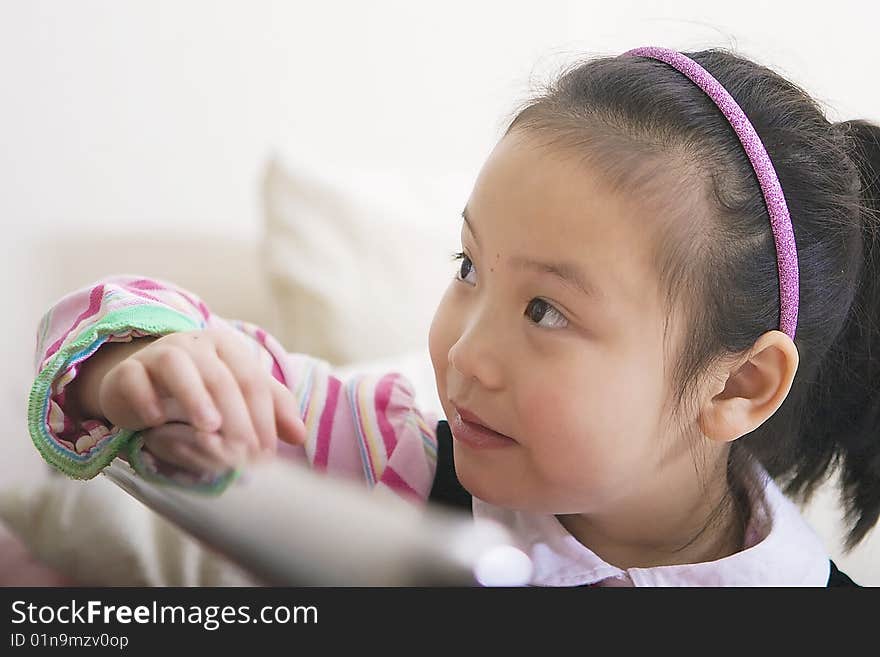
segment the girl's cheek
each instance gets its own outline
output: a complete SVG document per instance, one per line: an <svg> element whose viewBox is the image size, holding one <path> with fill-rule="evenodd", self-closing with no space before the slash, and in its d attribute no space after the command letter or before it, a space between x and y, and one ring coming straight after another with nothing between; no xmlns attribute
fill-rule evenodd
<svg viewBox="0 0 880 657"><path fill-rule="evenodd" d="M596 387L578 377L567 377L562 371L536 378L528 390L520 391L523 401L521 418L527 435L544 437L541 441L557 453L575 455L592 451L592 445L603 443L614 434L615 424L608 408L613 406L603 393L602 387Z"/></svg>
<svg viewBox="0 0 880 657"><path fill-rule="evenodd" d="M530 431L540 431L548 426L558 426L564 422L569 412L559 390L549 387L535 387L524 393L525 403L525 418L529 426Z"/></svg>
<svg viewBox="0 0 880 657"><path fill-rule="evenodd" d="M448 361L448 353L454 341L452 337L453 328L450 319L452 309L449 300L449 290L441 300L436 310L430 326L428 340L429 351L433 366L438 382L438 386L442 384L445 386L445 374Z"/></svg>

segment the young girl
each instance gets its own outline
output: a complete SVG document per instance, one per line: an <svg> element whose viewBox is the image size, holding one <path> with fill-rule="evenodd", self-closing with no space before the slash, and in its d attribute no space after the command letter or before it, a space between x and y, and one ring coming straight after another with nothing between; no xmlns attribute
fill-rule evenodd
<svg viewBox="0 0 880 657"><path fill-rule="evenodd" d="M880 349L880 280L876 258L880 128L861 122L829 123L806 93L764 67L724 51L680 52L648 48L575 65L518 112L480 172L463 214L459 268L436 312L428 340L445 420L414 408L412 386L397 373L340 380L325 361L285 350L259 327L216 317L195 294L155 280L118 276L66 297L46 313L38 332L38 373L28 406L31 438L47 460L71 476L88 479L119 454L144 476L220 490L246 461L275 453L419 499L461 505L507 524L533 557L535 585L816 585L852 583L833 563L786 493L807 496L834 466L839 466L851 548L875 525L880 507L880 441L875 433L880 405L872 349Z"/></svg>

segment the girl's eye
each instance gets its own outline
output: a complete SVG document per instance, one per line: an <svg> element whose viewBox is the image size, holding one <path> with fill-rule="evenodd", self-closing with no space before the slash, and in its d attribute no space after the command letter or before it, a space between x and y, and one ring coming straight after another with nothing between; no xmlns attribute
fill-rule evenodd
<svg viewBox="0 0 880 657"><path fill-rule="evenodd" d="M542 299L536 298L531 300L527 306L525 313L529 318L537 324L541 326L541 320L549 316L554 320L551 323L542 325L551 328L560 329L568 326L568 320L553 306Z"/></svg>
<svg viewBox="0 0 880 657"><path fill-rule="evenodd" d="M453 260L460 260L461 262L459 269L456 273L456 279L467 283L467 277L471 272L476 273L472 262L470 259L464 252L458 252L453 255Z"/></svg>
<svg viewBox="0 0 880 657"><path fill-rule="evenodd" d="M525 313L532 321L540 326L558 329L565 328L569 325L567 318L549 303L539 298L534 298L528 303ZM461 264L459 269L456 273L456 279L467 283L467 277L475 271L473 264L469 257L463 252L453 254L453 260L460 260ZM541 324L541 320L549 316L552 320L550 324Z"/></svg>

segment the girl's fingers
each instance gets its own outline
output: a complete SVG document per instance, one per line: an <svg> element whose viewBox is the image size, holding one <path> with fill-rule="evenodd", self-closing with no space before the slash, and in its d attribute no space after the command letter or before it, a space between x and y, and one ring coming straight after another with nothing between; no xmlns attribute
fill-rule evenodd
<svg viewBox="0 0 880 657"><path fill-rule="evenodd" d="M228 444L218 433L206 432L194 430L188 442L189 446L201 452L215 463L223 464L224 468L236 467L242 464L242 460L235 446Z"/></svg>
<svg viewBox="0 0 880 657"><path fill-rule="evenodd" d="M217 353L235 378L250 415L250 419L258 440L260 451L275 453L277 437L275 422L275 411L270 383L271 376L259 370L253 353L243 346L238 336L230 336L233 340L218 342Z"/></svg>
<svg viewBox="0 0 880 657"><path fill-rule="evenodd" d="M299 413L299 404L296 398L285 385L272 378L270 387L273 397L277 435L281 440L294 445L301 445L305 443L306 431L303 421Z"/></svg>
<svg viewBox="0 0 880 657"><path fill-rule="evenodd" d="M239 445L244 454L256 453L259 449L260 443L253 425L248 407L238 383L233 374L222 360L218 359L210 367L211 371L205 374L205 381L214 401L222 416L222 423L219 430L224 439L232 445Z"/></svg>
<svg viewBox="0 0 880 657"><path fill-rule="evenodd" d="M161 460L177 464L170 451L171 440L163 431L161 426L157 428L144 431L142 434L144 441L144 448Z"/></svg>
<svg viewBox="0 0 880 657"><path fill-rule="evenodd" d="M164 422L168 423L173 422L177 422L190 423L189 415L180 402L172 397L160 397L160 405L163 411L164 417Z"/></svg>
<svg viewBox="0 0 880 657"><path fill-rule="evenodd" d="M151 402L157 405L164 422L175 420L192 425L187 432L175 429L152 436L152 442L158 457L177 462L182 461L191 467L216 470L219 463L225 466L241 465L252 459L274 454L279 437L292 444L301 445L305 440L305 427L299 415L299 403L291 392L260 367L249 342L234 333L198 334L212 339L182 342L184 336L174 336L177 341L142 352L140 383L133 379L139 373L132 367L130 388L138 391L139 397L130 399L129 406L133 408L148 408Z"/></svg>
<svg viewBox="0 0 880 657"><path fill-rule="evenodd" d="M206 473L215 474L226 470L231 466L226 456L219 450L208 448L196 443L200 442L191 426L181 423L169 423L143 432L145 446L152 454L161 460L184 468L195 473Z"/></svg>
<svg viewBox="0 0 880 657"><path fill-rule="evenodd" d="M158 425L167 420L158 395L143 364L135 359L129 358L120 362L112 371L112 376L107 377L107 386L102 386L100 392L101 404L107 411L110 420L119 426L135 429ZM124 411L119 414L118 409Z"/></svg>
<svg viewBox="0 0 880 657"><path fill-rule="evenodd" d="M219 428L222 417L207 388L202 375L188 352L176 347L167 347L158 351L149 352L150 359L146 364L151 379L156 386L165 392L182 406L190 423L197 428L206 431L215 431Z"/></svg>
<svg viewBox="0 0 880 657"><path fill-rule="evenodd" d="M208 474L212 476L217 476L229 468L224 464L216 463L205 457L205 455L185 442L177 442L172 444L172 450L174 455L180 462L193 464L190 466L185 466L193 472L199 474Z"/></svg>

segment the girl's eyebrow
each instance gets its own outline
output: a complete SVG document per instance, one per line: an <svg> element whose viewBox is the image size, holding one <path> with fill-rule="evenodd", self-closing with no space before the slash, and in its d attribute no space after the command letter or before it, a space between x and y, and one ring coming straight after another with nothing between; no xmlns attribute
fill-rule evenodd
<svg viewBox="0 0 880 657"><path fill-rule="evenodd" d="M514 266L535 271L539 273L552 275L566 285L585 296L597 300L602 299L604 296L598 288L590 283L579 266L571 262L544 262L521 256L513 256L510 261ZM462 217L479 246L479 239L469 216L466 205L462 212Z"/></svg>
<svg viewBox="0 0 880 657"><path fill-rule="evenodd" d="M479 243L479 238L478 240L477 234L470 220L466 205L462 211L461 215L464 221L467 225L469 229L474 236L475 240Z"/></svg>

